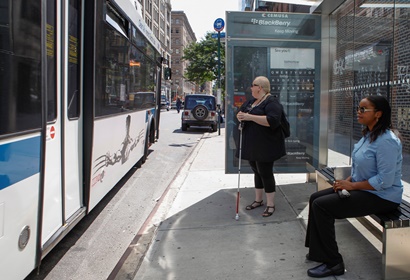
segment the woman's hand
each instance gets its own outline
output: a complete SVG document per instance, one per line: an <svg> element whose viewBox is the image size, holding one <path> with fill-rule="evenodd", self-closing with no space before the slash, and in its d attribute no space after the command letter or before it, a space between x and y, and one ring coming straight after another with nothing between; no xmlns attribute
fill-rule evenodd
<svg viewBox="0 0 410 280"><path fill-rule="evenodd" d="M251 119L251 115L249 113L245 113L241 111L239 113L238 111L237 118L240 121L250 121Z"/></svg>
<svg viewBox="0 0 410 280"><path fill-rule="evenodd" d="M255 115L247 113L241 112L241 111L237 114L237 118L240 122L245 121L252 121L262 126L268 127L270 126L265 115Z"/></svg>
<svg viewBox="0 0 410 280"><path fill-rule="evenodd" d="M352 182L351 182L348 180L336 180L333 185L333 188L336 193L339 189L340 190L344 189L350 191L348 190L353 190Z"/></svg>
<svg viewBox="0 0 410 280"><path fill-rule="evenodd" d="M345 180L336 180L333 185L333 188L335 192L339 190L340 190L344 189L348 191L353 190L375 190L369 183L366 179L366 181L356 182L351 182L351 177L349 177Z"/></svg>

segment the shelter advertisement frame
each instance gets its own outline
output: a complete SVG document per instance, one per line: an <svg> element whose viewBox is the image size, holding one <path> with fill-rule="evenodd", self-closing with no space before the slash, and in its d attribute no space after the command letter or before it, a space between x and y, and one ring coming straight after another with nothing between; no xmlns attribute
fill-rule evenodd
<svg viewBox="0 0 410 280"><path fill-rule="evenodd" d="M244 12L227 12L226 71L226 94L225 98L226 126L226 140L225 169L226 173L236 173L239 162L235 155L239 140L238 122L236 118L236 114L241 105L252 96L250 86L254 78L258 76L265 76L271 81L271 94L278 97L288 117L291 127L291 135L286 141L287 155L274 163L274 173L312 173L319 164L320 99L321 35L321 17L318 15L286 13ZM243 173L252 173L251 168L245 160L241 164Z"/></svg>

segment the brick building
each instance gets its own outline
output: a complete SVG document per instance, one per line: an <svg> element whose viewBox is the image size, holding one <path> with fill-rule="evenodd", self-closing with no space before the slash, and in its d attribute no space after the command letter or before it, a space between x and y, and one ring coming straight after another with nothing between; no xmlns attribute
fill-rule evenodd
<svg viewBox="0 0 410 280"><path fill-rule="evenodd" d="M171 11L171 22L172 26L171 31L171 44L172 48L171 52L172 58L171 64L172 72L172 94L171 99L174 100L177 95L183 98L186 94L198 92L198 87L193 82L187 81L184 77L185 70L189 62L187 61L183 61L182 58L184 54L184 48L193 42L196 42L196 37L190 25L186 15L183 11Z"/></svg>
<svg viewBox="0 0 410 280"><path fill-rule="evenodd" d="M148 26L153 32L156 38L160 41L162 50L161 51L162 56L169 61L171 60L171 53L170 55L171 47L171 0L136 0L133 1L136 8ZM162 80L162 87L161 91L169 97L171 90L171 86L168 81Z"/></svg>

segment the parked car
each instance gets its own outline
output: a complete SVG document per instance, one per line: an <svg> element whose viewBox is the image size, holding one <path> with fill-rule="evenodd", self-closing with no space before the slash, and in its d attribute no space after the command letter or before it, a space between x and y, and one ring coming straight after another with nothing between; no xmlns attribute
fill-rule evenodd
<svg viewBox="0 0 410 280"><path fill-rule="evenodd" d="M216 99L213 95L199 94L192 94L185 97L184 103L184 107L182 112L181 121L181 125L182 131L186 131L189 127L194 126L209 126L213 132L217 131L217 127L218 117L216 105Z"/></svg>
<svg viewBox="0 0 410 280"><path fill-rule="evenodd" d="M170 109L170 103L168 99L167 99L165 95L161 95L161 109L166 109L168 112Z"/></svg>

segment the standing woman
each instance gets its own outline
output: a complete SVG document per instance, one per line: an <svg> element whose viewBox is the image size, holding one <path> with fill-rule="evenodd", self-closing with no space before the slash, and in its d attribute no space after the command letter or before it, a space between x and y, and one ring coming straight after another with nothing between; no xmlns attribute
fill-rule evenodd
<svg viewBox="0 0 410 280"><path fill-rule="evenodd" d="M266 208L262 215L264 217L269 217L274 213L275 209L274 198L276 185L273 173L273 167L274 161L282 157L286 154L284 136L281 126L281 119L283 108L278 99L270 94L270 84L268 79L262 75L254 79L251 88L253 98L243 104L237 115L237 119L241 122L240 129L242 129L243 138L242 145L242 159L248 160L254 174L255 194L255 201L251 204L246 206L246 210L251 210L264 205L263 200L263 193L265 190L266 196ZM237 158L239 153L237 149Z"/></svg>
<svg viewBox="0 0 410 280"><path fill-rule="evenodd" d="M392 130L391 121L391 109L387 100L383 96L372 95L361 100L357 110L357 121L365 127L362 132L363 136L354 147L352 154L352 167L351 176L344 180L337 180L332 188L319 191L311 195L309 203L309 215L305 246L309 248L309 252L306 256L307 259L324 263L307 271L308 276L317 278L344 274L344 266L343 259L338 250L335 234L334 220L384 213L395 210L401 202L403 189L401 180L402 162L402 145L400 140ZM337 191L344 189L350 192L350 197L345 198L339 197Z"/></svg>

